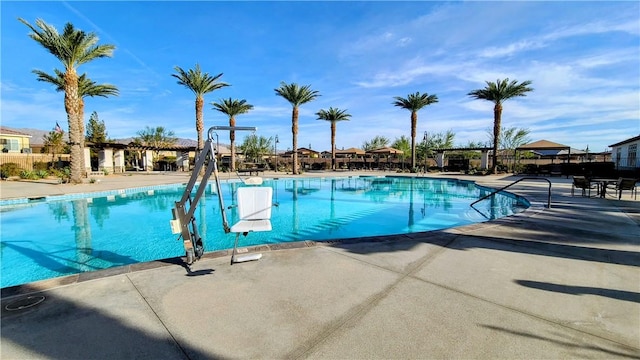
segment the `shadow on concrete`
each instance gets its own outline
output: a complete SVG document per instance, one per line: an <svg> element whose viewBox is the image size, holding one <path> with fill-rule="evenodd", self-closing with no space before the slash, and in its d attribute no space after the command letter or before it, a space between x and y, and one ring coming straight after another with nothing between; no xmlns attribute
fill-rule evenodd
<svg viewBox="0 0 640 360"><path fill-rule="evenodd" d="M631 302L640 303L640 293L621 290L617 290L594 287L575 286L525 280L514 280L514 282L520 285L531 288L574 295L595 295Z"/></svg>
<svg viewBox="0 0 640 360"><path fill-rule="evenodd" d="M522 240L516 240L479 236L463 235L455 241L449 244L447 248L458 250L466 250L472 248L481 248L493 250L513 252L542 256L555 257L576 260L582 260L640 267L640 252L607 249L565 244L552 243L540 241Z"/></svg>
<svg viewBox="0 0 640 360"><path fill-rule="evenodd" d="M597 346L589 345L577 345L571 342L554 339L550 337L546 337L523 331L518 331L492 325L480 324L482 327L496 331L507 333L521 337L525 337L542 341L554 343L567 348L572 348L576 350L593 351L598 353L593 354L593 358L601 358L601 352L615 356L637 359L637 353L633 350L623 345L616 344L622 349L616 350L608 349ZM628 348L628 352L621 352L623 351L627 351Z"/></svg>
<svg viewBox="0 0 640 360"><path fill-rule="evenodd" d="M186 275L187 276L191 277L198 276L209 275L211 274L216 270L212 269L200 269L202 270L193 271L189 270Z"/></svg>
<svg viewBox="0 0 640 360"><path fill-rule="evenodd" d="M186 271L185 276L199 276L212 274L216 270L212 269L203 269L195 271L192 271L190 266L185 262L184 258L180 257L175 257L171 258L167 258L156 261L159 263L173 265L177 265L183 267Z"/></svg>
<svg viewBox="0 0 640 360"><path fill-rule="evenodd" d="M9 358L21 354L25 358L78 359L218 359L223 357L215 354L206 353L175 338L171 331L158 319L157 328L162 330L164 335L138 328L97 309L84 306L64 298L58 297L48 292L38 292L35 288L29 295L3 299L1 331L2 335L2 358ZM33 298L45 299L35 306L25 306ZM23 308L11 306L19 301ZM11 346L14 350L9 355L6 350ZM150 316L155 316L153 309L148 309Z"/></svg>
<svg viewBox="0 0 640 360"><path fill-rule="evenodd" d="M428 243L450 249L463 251L477 248L520 253L577 260L593 261L607 263L640 267L640 252L589 247L570 244L564 244L527 240L516 240L494 237L463 234L457 235L437 232L423 233L412 238L405 236L388 237L383 240L370 242L362 241L356 241L334 242L331 246L344 249L353 253L362 254L402 251L408 251L420 243Z"/></svg>

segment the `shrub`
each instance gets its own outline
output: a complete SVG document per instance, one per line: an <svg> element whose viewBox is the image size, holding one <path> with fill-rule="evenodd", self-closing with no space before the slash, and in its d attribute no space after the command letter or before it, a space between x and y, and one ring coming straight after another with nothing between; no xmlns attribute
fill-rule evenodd
<svg viewBox="0 0 640 360"><path fill-rule="evenodd" d="M515 164L513 167L513 172L518 174L525 173L526 171L526 165L524 164Z"/></svg>
<svg viewBox="0 0 640 360"><path fill-rule="evenodd" d="M21 179L28 179L33 180L37 179L37 176L35 172L26 170L22 170L19 175Z"/></svg>
<svg viewBox="0 0 640 360"><path fill-rule="evenodd" d="M33 165L33 170L35 171L48 170L50 166L50 163L46 162L34 162Z"/></svg>
<svg viewBox="0 0 640 360"><path fill-rule="evenodd" d="M324 163L314 163L311 165L311 169L314 170L326 170L326 164Z"/></svg>
<svg viewBox="0 0 640 360"><path fill-rule="evenodd" d="M17 163L6 163L1 165L0 166L0 175L1 175L3 179L5 179L12 176L19 176L22 170Z"/></svg>
<svg viewBox="0 0 640 360"><path fill-rule="evenodd" d="M60 182L63 183L68 183L70 180L71 172L69 167L66 167L62 169L56 169L52 170L52 175L57 177L60 178Z"/></svg>
<svg viewBox="0 0 640 360"><path fill-rule="evenodd" d="M36 178L42 179L47 178L49 174L48 171L44 170L39 170L35 171Z"/></svg>

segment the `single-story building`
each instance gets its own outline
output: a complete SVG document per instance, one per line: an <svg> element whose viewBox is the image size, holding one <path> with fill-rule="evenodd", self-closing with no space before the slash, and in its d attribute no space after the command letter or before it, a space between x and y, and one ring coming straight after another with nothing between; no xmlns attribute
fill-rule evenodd
<svg viewBox="0 0 640 360"><path fill-rule="evenodd" d="M0 127L0 150L4 153L31 153L30 143L31 135L18 131L4 127Z"/></svg>
<svg viewBox="0 0 640 360"><path fill-rule="evenodd" d="M297 151L298 155L298 158L320 158L321 153L307 148L301 147L299 147ZM289 150L285 152L280 156L287 158L293 156L293 151Z"/></svg>
<svg viewBox="0 0 640 360"><path fill-rule="evenodd" d="M615 164L617 170L631 170L640 168L640 159L637 155L640 142L640 135L633 137L608 146L611 147L612 160Z"/></svg>

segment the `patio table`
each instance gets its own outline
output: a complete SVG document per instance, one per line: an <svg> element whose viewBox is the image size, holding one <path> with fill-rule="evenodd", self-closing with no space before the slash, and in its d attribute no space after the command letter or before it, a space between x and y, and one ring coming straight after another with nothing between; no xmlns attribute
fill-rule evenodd
<svg viewBox="0 0 640 360"><path fill-rule="evenodd" d="M595 182L599 184L599 194L601 198L605 198L606 193L607 185L617 183L618 179L616 178L592 178L588 180L591 182Z"/></svg>

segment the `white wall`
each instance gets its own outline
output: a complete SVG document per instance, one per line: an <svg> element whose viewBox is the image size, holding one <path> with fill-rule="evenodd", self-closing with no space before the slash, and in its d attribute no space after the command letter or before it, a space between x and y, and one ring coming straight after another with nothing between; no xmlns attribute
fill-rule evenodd
<svg viewBox="0 0 640 360"><path fill-rule="evenodd" d="M616 164L616 168L640 168L640 139L635 141L612 147L612 161ZM633 154L633 147L635 144L635 157ZM629 153L630 148L632 149L632 154Z"/></svg>

